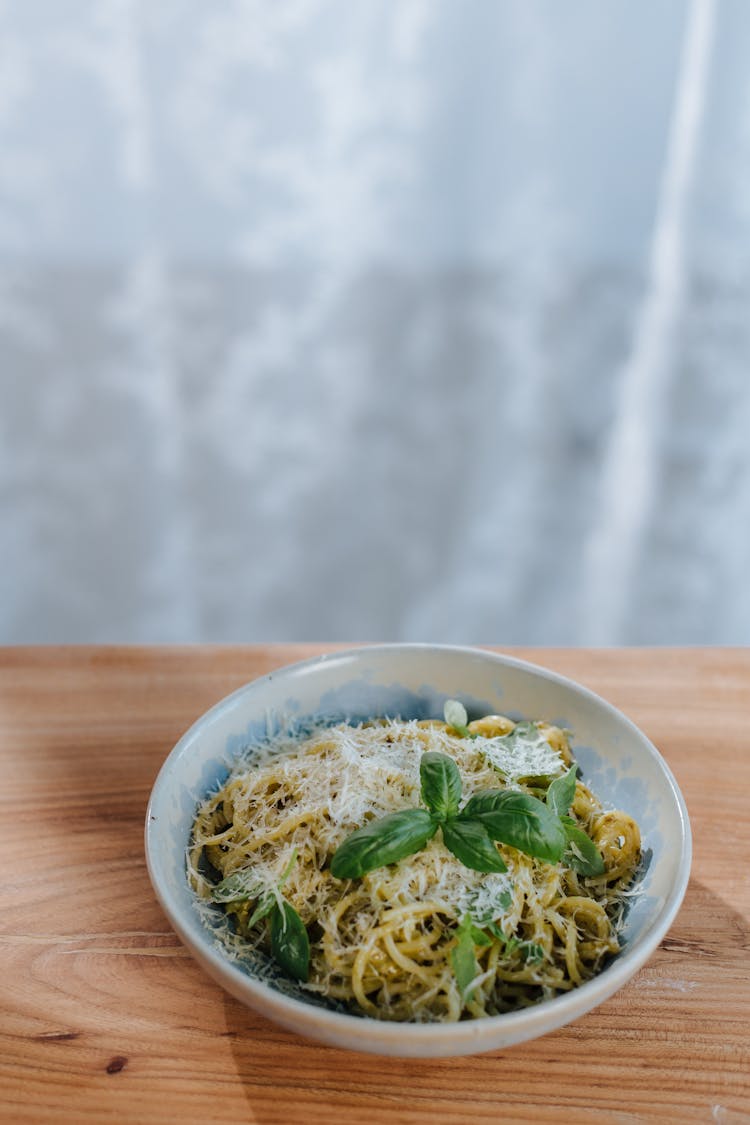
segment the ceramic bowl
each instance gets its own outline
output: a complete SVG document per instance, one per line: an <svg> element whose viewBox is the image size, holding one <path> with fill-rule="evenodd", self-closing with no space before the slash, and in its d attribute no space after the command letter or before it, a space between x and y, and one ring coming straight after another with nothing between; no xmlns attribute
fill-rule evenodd
<svg viewBox="0 0 750 1125"><path fill-rule="evenodd" d="M502 1048L554 1030L583 1015L622 987L654 952L676 915L686 889L691 861L691 835L686 807L672 774L648 738L618 710L590 691L548 670L488 651L447 645L374 645L334 653L283 668L248 684L213 707L184 735L166 759L153 788L146 819L146 852L150 876L160 903L177 934L209 974L235 997L294 1032L340 1047L395 1056L458 1056ZM649 864L626 920L622 950L596 977L572 991L515 1013L445 1024L392 1023L331 1009L283 976L271 960L259 952L242 965L227 959L216 937L198 915L186 877L185 857L195 810L200 801L225 778L236 756L272 731L281 718L359 720L381 715L415 718L440 717L447 698L460 698L472 716L500 712L519 718L542 718L572 730L574 752L585 780L605 805L623 809L638 821Z"/></svg>

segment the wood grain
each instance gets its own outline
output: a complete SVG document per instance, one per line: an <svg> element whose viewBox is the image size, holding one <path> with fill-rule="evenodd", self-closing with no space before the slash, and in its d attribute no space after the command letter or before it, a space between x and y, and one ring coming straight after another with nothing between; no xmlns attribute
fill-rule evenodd
<svg viewBox="0 0 750 1125"><path fill-rule="evenodd" d="M151 785L166 754L188 725L218 699L256 675L322 650L322 645L226 648L21 648L0 650L0 806L6 872L0 890L1 1015L0 1116L7 1122L259 1122L399 1122L408 1125L497 1121L522 1122L750 1121L750 818L745 814L750 790L750 652L743 650L514 651L584 682L623 709L649 734L669 762L688 802L694 834L694 867L685 903L670 933L648 965L619 994L575 1024L529 1044L466 1060L386 1060L308 1043L280 1029L233 1000L206 978L170 931L150 888L143 856L143 818Z"/></svg>

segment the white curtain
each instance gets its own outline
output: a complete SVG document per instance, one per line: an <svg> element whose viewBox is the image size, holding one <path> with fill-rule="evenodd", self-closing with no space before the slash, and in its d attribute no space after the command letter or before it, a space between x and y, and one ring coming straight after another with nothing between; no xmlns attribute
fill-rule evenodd
<svg viewBox="0 0 750 1125"><path fill-rule="evenodd" d="M355 0L66 0L0 2L0 641L419 640L508 643L747 643L750 639L750 71L747 61L750 9L742 0L576 0Z"/></svg>

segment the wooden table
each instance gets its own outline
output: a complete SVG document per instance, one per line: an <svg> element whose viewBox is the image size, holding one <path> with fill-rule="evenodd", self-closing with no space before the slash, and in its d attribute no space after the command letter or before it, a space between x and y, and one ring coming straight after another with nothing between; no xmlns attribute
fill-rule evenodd
<svg viewBox="0 0 750 1125"><path fill-rule="evenodd" d="M162 761L183 730L209 706L248 679L323 648L287 645L225 648L19 648L0 650L0 804L5 874L1 884L0 1114L4 1121L285 1123L292 1122L527 1122L750 1122L750 650L514 651L580 680L626 711L663 751L686 797L694 832L694 867L686 899L672 930L646 967L617 995L573 1025L530 1043L487 1055L460 1060L391 1060L345 1052L302 1040L243 1007L208 979L174 937L152 893L144 863L142 833L147 796Z"/></svg>

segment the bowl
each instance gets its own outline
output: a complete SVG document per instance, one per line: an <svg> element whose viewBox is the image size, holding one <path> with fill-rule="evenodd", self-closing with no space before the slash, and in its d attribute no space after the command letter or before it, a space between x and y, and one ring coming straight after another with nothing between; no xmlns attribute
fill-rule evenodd
<svg viewBox="0 0 750 1125"><path fill-rule="evenodd" d="M686 806L671 772L648 738L618 710L584 687L540 667L486 650L440 645L399 644L370 646L331 653L277 670L239 689L208 711L183 736L166 759L154 785L147 813L145 844L149 874L157 896L175 932L211 977L239 1000L300 1035L352 1050L407 1057L459 1056L495 1050L547 1033L580 1017L619 990L651 956L674 919L686 890L691 860L691 836ZM238 754L265 738L283 719L357 721L386 714L403 718L441 717L445 700L459 698L473 715L501 712L516 718L545 719L572 731L572 746L585 780L605 806L623 809L640 824L644 854L649 857L639 895L634 896L621 937L622 949L598 975L571 991L517 1012L450 1023L395 1023L333 1010L291 981L261 952L252 964L236 964L225 955L216 936L200 918L186 876L186 850L197 805L225 778Z"/></svg>

